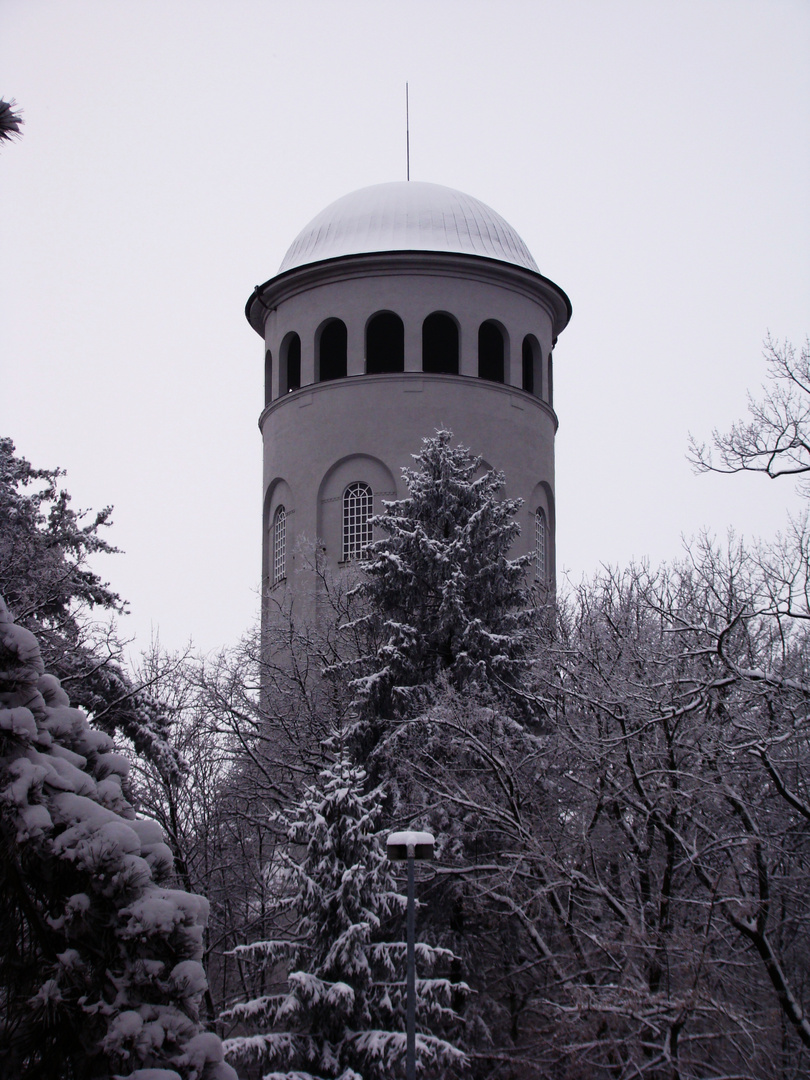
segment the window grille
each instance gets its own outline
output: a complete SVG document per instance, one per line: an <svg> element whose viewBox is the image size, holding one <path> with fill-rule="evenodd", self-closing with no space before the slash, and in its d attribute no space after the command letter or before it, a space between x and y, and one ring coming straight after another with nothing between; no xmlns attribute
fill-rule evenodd
<svg viewBox="0 0 810 1080"><path fill-rule="evenodd" d="M372 490L366 483L354 482L346 489L343 499L343 561L350 561L366 557L366 548L372 539L370 519L372 511Z"/></svg>
<svg viewBox="0 0 810 1080"><path fill-rule="evenodd" d="M544 584L547 582L547 539L546 518L545 511L541 508L537 508L535 518L535 567L537 580Z"/></svg>
<svg viewBox="0 0 810 1080"><path fill-rule="evenodd" d="M273 527L273 570L272 581L274 585L286 577L286 511L284 506L279 506L275 513Z"/></svg>

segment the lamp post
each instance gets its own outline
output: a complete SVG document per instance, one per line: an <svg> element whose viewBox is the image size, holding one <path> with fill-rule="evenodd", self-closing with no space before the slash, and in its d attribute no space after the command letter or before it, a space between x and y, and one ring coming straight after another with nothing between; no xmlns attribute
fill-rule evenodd
<svg viewBox="0 0 810 1080"><path fill-rule="evenodd" d="M387 841L387 852L389 860L400 861L407 860L407 994L406 1017L406 1080L415 1080L415 1012L416 1004L415 981L415 877L414 864L416 859L424 860L432 858L435 840L431 833L407 831L390 834Z"/></svg>

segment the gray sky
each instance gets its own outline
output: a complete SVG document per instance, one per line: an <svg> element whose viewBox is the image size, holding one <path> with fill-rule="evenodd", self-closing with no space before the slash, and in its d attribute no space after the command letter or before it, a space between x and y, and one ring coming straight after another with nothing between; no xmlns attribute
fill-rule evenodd
<svg viewBox="0 0 810 1080"><path fill-rule="evenodd" d="M745 392L762 381L761 343L767 332L801 342L810 329L810 8L806 0L341 0L0 0L0 96L16 98L25 115L24 138L0 152L4 223L0 267L0 428L36 466L63 466L75 506L116 505L111 540L127 552L98 567L132 604L123 628L145 647L153 629L170 649L191 638L204 650L233 642L254 618L260 563L262 344L244 320L243 306L254 285L272 277L294 236L324 205L355 188L404 177L404 83L411 81L411 177L454 186L490 204L519 231L540 266L572 299L574 315L556 350L558 562L576 579L603 564L673 557L701 527L772 536L796 501L791 490L757 478L694 477L684 457L689 430L703 437L745 412Z"/></svg>

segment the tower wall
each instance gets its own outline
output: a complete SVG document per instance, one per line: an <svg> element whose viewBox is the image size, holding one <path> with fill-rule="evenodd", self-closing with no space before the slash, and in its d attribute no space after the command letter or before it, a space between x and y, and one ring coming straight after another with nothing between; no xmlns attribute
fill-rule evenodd
<svg viewBox="0 0 810 1080"><path fill-rule="evenodd" d="M262 414L261 426L264 442L263 577L271 587L272 527L277 507L284 505L287 515L287 577L297 568L293 536L320 542L333 566L342 562L342 498L348 484L358 481L368 484L373 492L373 511L381 512L383 500L407 496L400 471L420 449L422 437L440 428L451 429L456 440L482 455L487 465L506 473L505 497L520 497L525 501L518 518L522 529L513 554L524 554L534 548L536 510L543 507L548 525L547 552L549 581L554 576L554 435L558 421L549 404L517 388L468 377L405 372L401 374L367 375L310 385L275 401Z"/></svg>
<svg viewBox="0 0 810 1080"><path fill-rule="evenodd" d="M265 406L259 421L264 446L262 541L264 595L277 598L302 583L305 597L315 598L310 574L297 575L316 544L334 569L359 558L370 537L369 514L382 512L384 501L407 495L400 471L420 449L422 438L444 428L506 477L505 497L523 499L514 555L543 551L535 560L536 579L553 589L555 570L554 440L558 421L553 408L552 350L571 313L566 294L540 274L524 243L501 217L475 199L436 185L396 183L358 191L327 208L302 231L285 258L282 272L255 290L247 304L246 316L265 342Z"/></svg>
<svg viewBox="0 0 810 1080"><path fill-rule="evenodd" d="M350 484L359 482L371 488L374 514L381 511L383 501L406 495L400 471L420 449L422 437L444 427L506 476L505 496L523 498L515 556L535 549L537 511L544 515L546 584L553 584L555 568L554 443L557 421L551 400L550 359L561 317L560 291L537 274L493 260L444 253L394 252L338 259L302 267L272 280L258 293L260 306L248 305L252 323L263 332L270 371L266 392L269 400L260 418L264 449L263 579L266 589L289 587L301 558L295 543L302 538L321 547L333 567L343 563L343 495ZM403 321L404 371L367 375L366 334L369 321L379 312L393 312ZM458 330L458 375L423 372L422 331L425 318L437 312L450 316ZM319 382L318 341L325 323L339 318L347 329L346 377ZM483 322L495 323L503 339L503 382L479 378L479 330ZM286 513L284 580L274 581L274 522L280 506ZM300 388L287 392L284 351L293 334L300 340ZM523 342L531 339L535 355L531 393L524 388Z"/></svg>

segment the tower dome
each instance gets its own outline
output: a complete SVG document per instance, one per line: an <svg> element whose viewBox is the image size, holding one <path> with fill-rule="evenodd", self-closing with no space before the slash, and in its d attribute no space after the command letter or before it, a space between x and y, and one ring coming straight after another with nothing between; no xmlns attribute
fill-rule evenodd
<svg viewBox="0 0 810 1080"><path fill-rule="evenodd" d="M294 240L282 261L279 272L337 257L387 251L428 251L475 255L507 262L537 272L537 266L523 240L503 218L484 203L455 189L427 182L404 181L380 184L357 190L338 199L316 215Z"/></svg>
<svg viewBox="0 0 810 1080"><path fill-rule="evenodd" d="M361 557L372 535L371 518L382 511L384 501L405 496L401 467L410 466L423 438L441 427L506 476L505 496L523 499L514 555L534 552L534 577L544 587L553 589L555 572L554 440L558 422L553 405L552 351L572 312L566 293L540 273L524 241L499 214L475 198L441 185L408 181L371 186L351 193L327 206L296 236L275 276L254 289L246 308L247 319L264 341L265 399L259 422L264 447L263 584L265 621L278 606L271 594L282 589L317 591L317 582L299 573L303 539L315 544L335 571Z"/></svg>

